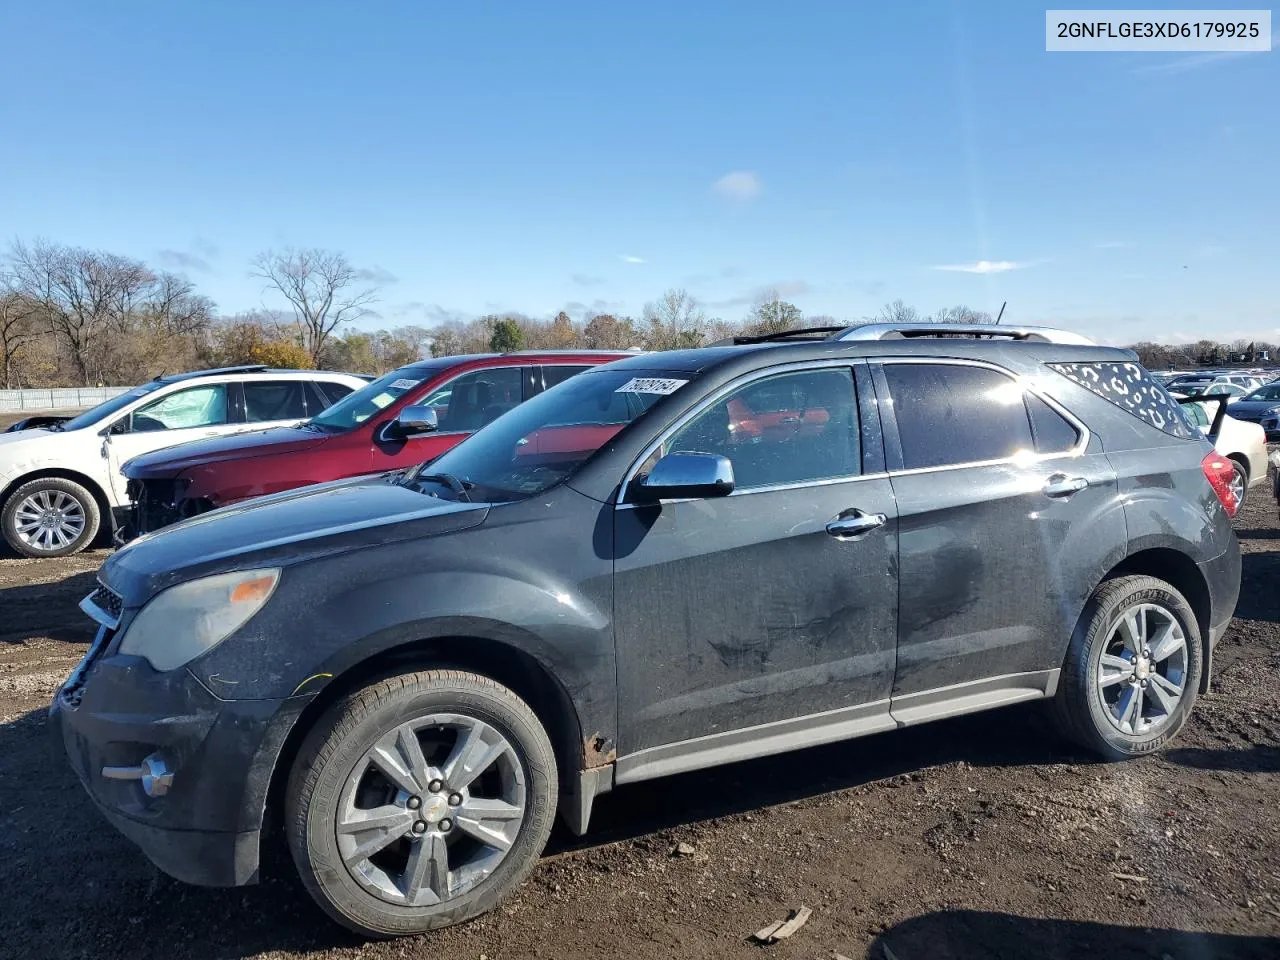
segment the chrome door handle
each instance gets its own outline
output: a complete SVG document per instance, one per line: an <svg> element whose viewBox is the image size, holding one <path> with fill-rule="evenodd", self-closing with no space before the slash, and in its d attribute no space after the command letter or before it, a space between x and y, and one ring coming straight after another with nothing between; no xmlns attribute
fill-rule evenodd
<svg viewBox="0 0 1280 960"><path fill-rule="evenodd" d="M840 540L847 540L856 539L875 529L884 525L888 519L885 514L867 514L857 510L853 510L842 514L827 524L825 528L828 534Z"/></svg>
<svg viewBox="0 0 1280 960"><path fill-rule="evenodd" d="M1059 498L1069 496L1084 489L1088 486L1088 479L1081 477L1068 477L1064 474L1054 474L1048 478L1043 488L1043 493L1049 497Z"/></svg>

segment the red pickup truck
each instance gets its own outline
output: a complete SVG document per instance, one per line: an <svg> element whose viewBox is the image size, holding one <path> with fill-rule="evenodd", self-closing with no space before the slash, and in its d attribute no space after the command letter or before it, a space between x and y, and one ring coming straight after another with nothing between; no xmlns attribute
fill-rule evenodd
<svg viewBox="0 0 1280 960"><path fill-rule="evenodd" d="M417 362L388 373L340 400L315 417L292 426L189 443L134 458L123 465L131 506L119 539L126 539L240 500L315 483L406 468L437 457L509 409L585 369L630 355L626 352L558 351L447 357Z"/></svg>

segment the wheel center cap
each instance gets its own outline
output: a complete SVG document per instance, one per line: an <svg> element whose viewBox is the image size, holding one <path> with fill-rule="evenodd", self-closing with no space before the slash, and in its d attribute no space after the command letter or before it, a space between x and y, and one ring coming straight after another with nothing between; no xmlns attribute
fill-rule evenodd
<svg viewBox="0 0 1280 960"><path fill-rule="evenodd" d="M421 810L422 819L431 824L437 823L446 816L448 809L447 797L440 795L434 795L424 800Z"/></svg>
<svg viewBox="0 0 1280 960"><path fill-rule="evenodd" d="M1142 680L1148 679L1152 672L1152 668L1150 662L1145 658L1139 658L1135 664L1135 675L1137 679Z"/></svg>

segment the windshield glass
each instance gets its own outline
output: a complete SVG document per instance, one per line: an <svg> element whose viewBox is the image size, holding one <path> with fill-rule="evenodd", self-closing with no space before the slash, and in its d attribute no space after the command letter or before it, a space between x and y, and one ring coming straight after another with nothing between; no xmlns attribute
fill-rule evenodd
<svg viewBox="0 0 1280 960"><path fill-rule="evenodd" d="M687 384L689 373L678 372L670 374L604 369L575 376L508 412L422 469L422 482L435 474L448 474L462 483L476 500L503 501L523 499L537 494L568 478L603 445L662 398Z"/></svg>
<svg viewBox="0 0 1280 960"><path fill-rule="evenodd" d="M153 381L127 391L96 406L63 423L60 429L67 430L76 430L93 425L131 404L139 398L153 392L166 384L162 382Z"/></svg>
<svg viewBox="0 0 1280 960"><path fill-rule="evenodd" d="M1244 399L1251 400L1280 401L1280 383L1271 383L1256 389Z"/></svg>
<svg viewBox="0 0 1280 960"><path fill-rule="evenodd" d="M358 426L437 373L437 369L416 365L411 367L404 367L389 373L350 394L310 420L309 425L330 431L346 431Z"/></svg>

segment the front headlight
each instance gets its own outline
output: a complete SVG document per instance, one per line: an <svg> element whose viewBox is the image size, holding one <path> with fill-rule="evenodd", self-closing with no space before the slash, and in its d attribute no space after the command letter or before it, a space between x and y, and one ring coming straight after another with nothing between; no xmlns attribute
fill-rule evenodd
<svg viewBox="0 0 1280 960"><path fill-rule="evenodd" d="M178 585L163 591L146 604L128 627L120 644L118 653L145 657L157 671L173 670L211 649L249 620L270 598L279 580L280 569L261 569L216 575Z"/></svg>

